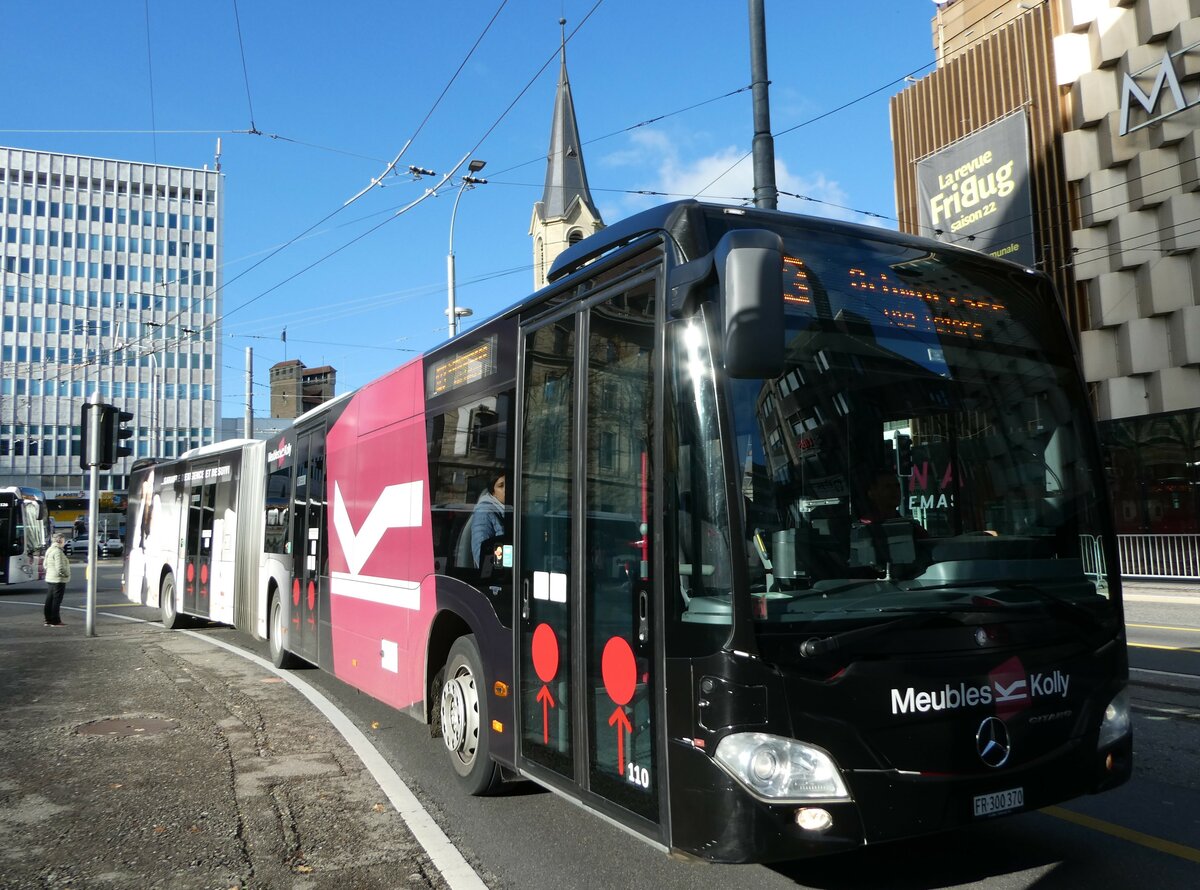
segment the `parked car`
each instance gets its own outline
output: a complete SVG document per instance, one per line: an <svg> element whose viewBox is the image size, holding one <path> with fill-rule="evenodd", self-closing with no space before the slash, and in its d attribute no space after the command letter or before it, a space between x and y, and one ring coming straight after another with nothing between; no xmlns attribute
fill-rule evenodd
<svg viewBox="0 0 1200 890"><path fill-rule="evenodd" d="M98 558L103 558L111 556L119 556L123 554L123 540L118 536L111 536L97 540L96 549ZM88 535L80 535L73 539L67 540L64 545L64 552L69 556L77 554L81 556L86 555Z"/></svg>

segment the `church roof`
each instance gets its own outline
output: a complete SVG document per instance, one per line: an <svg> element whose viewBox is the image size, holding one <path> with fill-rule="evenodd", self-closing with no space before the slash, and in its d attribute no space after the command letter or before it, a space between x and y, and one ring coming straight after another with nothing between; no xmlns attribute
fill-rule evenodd
<svg viewBox="0 0 1200 890"><path fill-rule="evenodd" d="M560 74L554 109L544 193L539 210L542 220L566 217L576 199L580 200L596 219L600 221L600 215L592 199L588 185L566 64L564 40L561 56Z"/></svg>

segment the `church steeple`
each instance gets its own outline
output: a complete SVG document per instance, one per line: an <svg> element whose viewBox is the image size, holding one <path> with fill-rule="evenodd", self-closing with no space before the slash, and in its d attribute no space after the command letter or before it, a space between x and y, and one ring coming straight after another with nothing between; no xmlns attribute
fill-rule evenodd
<svg viewBox="0 0 1200 890"><path fill-rule="evenodd" d="M566 63L565 46L565 28L563 28L560 71L553 116L543 198L535 206L529 232L534 240L534 282L537 289L545 285L545 275L555 257L571 244L602 228L604 224L590 194ZM565 19L559 19L560 27L565 26Z"/></svg>

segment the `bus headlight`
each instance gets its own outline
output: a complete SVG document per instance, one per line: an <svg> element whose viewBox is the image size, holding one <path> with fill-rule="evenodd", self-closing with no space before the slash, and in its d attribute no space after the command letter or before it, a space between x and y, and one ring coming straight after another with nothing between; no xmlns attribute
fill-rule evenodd
<svg viewBox="0 0 1200 890"><path fill-rule="evenodd" d="M715 754L716 761L755 796L772 803L801 802L816 800L849 799L849 795L836 765L828 753L818 747L795 740L763 733L735 733L723 738L718 745Z"/></svg>
<svg viewBox="0 0 1200 890"><path fill-rule="evenodd" d="M1131 721L1129 699L1129 693L1126 688L1116 695L1105 709L1099 733L1098 748L1103 748L1113 744L1131 732Z"/></svg>

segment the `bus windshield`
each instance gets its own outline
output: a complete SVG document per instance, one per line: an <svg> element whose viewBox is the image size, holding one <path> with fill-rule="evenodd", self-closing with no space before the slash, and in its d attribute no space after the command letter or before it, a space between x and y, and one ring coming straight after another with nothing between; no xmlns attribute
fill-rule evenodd
<svg viewBox="0 0 1200 890"><path fill-rule="evenodd" d="M711 527L702 535L681 522L681 548L733 533L744 536L753 617L762 632L829 632L912 613L1063 611L1088 624L1116 616L1104 570L1102 539L1106 533L1100 471L1081 383L1053 292L1034 275L955 252L943 254L805 229L785 239L786 369L776 380L727 380L725 396L733 419L733 464L721 485L693 472L689 501ZM681 413L702 415L681 428L681 465L695 464L708 436L703 387L680 380ZM716 546L704 548L705 569L680 571L688 595L721 596L721 580L732 577ZM678 377L687 377L706 326L692 321L677 348ZM730 490L740 492L740 503L726 504ZM720 516L728 514L733 529L720 529ZM681 566L695 562L685 551Z"/></svg>

